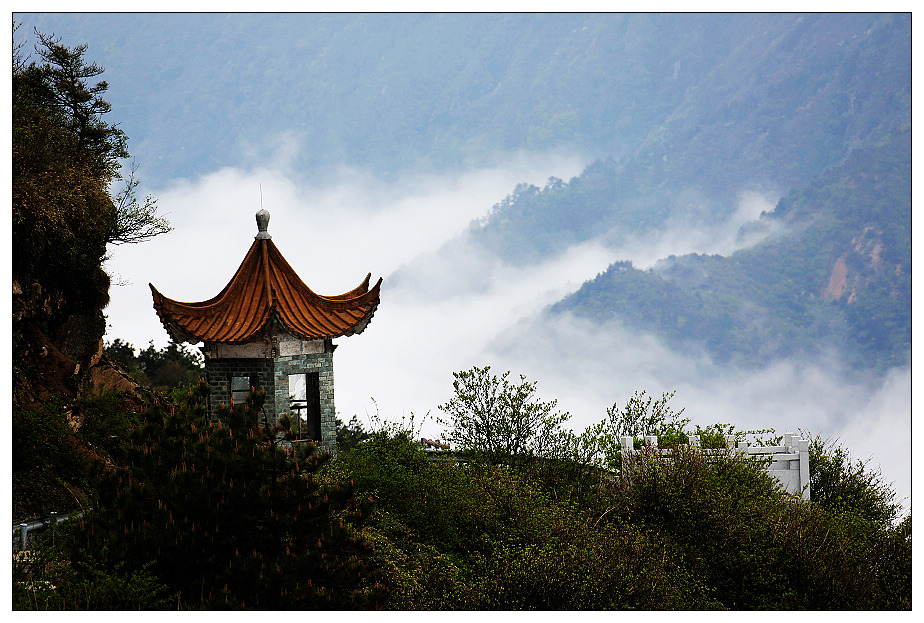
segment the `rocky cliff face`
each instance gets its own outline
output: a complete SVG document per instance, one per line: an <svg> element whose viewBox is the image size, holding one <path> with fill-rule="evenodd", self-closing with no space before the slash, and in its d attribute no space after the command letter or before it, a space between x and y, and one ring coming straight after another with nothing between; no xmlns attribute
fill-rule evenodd
<svg viewBox="0 0 924 623"><path fill-rule="evenodd" d="M96 395L107 389L139 394L139 387L103 355L106 322L101 302L108 301L108 296L97 297L94 303L74 303L58 290L46 287L34 280L23 283L14 276L12 301L13 321L13 397L16 404L45 403L55 394L71 404L82 398Z"/></svg>
<svg viewBox="0 0 924 623"><path fill-rule="evenodd" d="M853 237L848 248L836 259L829 278L820 295L827 301L844 301L848 304L855 303L863 292L875 283L885 285L891 296L898 296L901 285L899 281L907 267L903 267L901 262L891 262L886 259L882 230L872 225L866 225L860 233Z"/></svg>
<svg viewBox="0 0 924 623"><path fill-rule="evenodd" d="M132 412L141 412L151 399L150 391L139 386L110 362L104 353L105 318L101 302L108 297L94 297L92 293L80 293L79 299L96 298L96 303L80 303L35 279L21 280L14 274L13 287L12 375L13 379L13 449L12 508L14 521L41 516L51 511L66 512L92 504L84 469L97 459L108 463L106 445L111 443L111 436L125 431ZM121 392L119 396L96 397L109 390Z"/></svg>

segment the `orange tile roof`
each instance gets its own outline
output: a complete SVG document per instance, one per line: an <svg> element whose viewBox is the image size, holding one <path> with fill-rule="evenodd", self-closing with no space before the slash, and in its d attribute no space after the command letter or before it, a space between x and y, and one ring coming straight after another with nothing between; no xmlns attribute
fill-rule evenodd
<svg viewBox="0 0 924 623"><path fill-rule="evenodd" d="M364 330L379 304L382 279L369 289L370 273L357 288L343 294L327 297L316 294L301 280L269 238L258 236L232 279L219 294L209 300L193 303L183 303L165 297L150 283L154 307L167 331L176 342L245 343L259 338L268 324L277 319L284 329L296 337L306 340L324 339L357 334Z"/></svg>

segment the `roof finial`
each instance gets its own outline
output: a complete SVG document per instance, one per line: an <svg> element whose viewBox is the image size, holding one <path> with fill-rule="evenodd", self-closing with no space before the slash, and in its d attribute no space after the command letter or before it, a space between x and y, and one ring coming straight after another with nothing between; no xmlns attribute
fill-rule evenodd
<svg viewBox="0 0 924 623"><path fill-rule="evenodd" d="M256 219L259 231L255 238L255 239L259 240L266 239L268 240L272 238L267 231L270 218L270 213L263 208L256 213Z"/></svg>

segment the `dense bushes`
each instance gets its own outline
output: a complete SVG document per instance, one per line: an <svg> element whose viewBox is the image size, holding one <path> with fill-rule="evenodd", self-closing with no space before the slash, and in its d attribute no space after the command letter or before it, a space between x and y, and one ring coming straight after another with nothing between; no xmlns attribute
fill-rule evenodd
<svg viewBox="0 0 924 623"><path fill-rule="evenodd" d="M818 501L804 504L782 491L760 462L732 453L706 457L699 451L680 448L668 460L643 453L633 473L589 480L578 496L564 463L537 462L515 469L483 463L457 463L444 454L431 458L405 434L373 433L369 440L342 452L331 468L353 475L358 490L374 497L377 509L365 530L374 546L374 556L390 590L385 606L396 608L558 609L889 609L910 607L910 518L898 526ZM867 478L859 494L875 506L882 501L881 485ZM817 459L820 466L831 460L830 451Z"/></svg>
<svg viewBox="0 0 924 623"><path fill-rule="evenodd" d="M59 395L52 396L46 403L14 404L12 414L13 517L17 520L44 515L52 511L62 513L81 508L89 502L87 492L92 490L91 465L94 461L110 462L125 459L129 432L138 421L138 415L131 410L130 405L139 402L119 392L107 391L97 395L70 401Z"/></svg>
<svg viewBox="0 0 924 623"><path fill-rule="evenodd" d="M170 593L148 570L149 565L139 570L125 572L123 563L116 563L114 567L109 567L90 555L72 564L67 555L60 547L50 546L46 543L43 547L26 552L14 554L12 604L14 610L139 610L168 609L177 605L176 595Z"/></svg>
<svg viewBox="0 0 924 623"><path fill-rule="evenodd" d="M482 464L459 464L452 460L429 460L420 446L399 435L374 434L367 442L341 454L335 467L353 475L358 490L375 496L378 509L368 530L377 534L375 553L381 567L390 570L388 606L403 608L462 608L499 609L699 607L710 603L704 587L692 580L656 536L652 539L634 526L605 524L597 527L590 511L556 501L553 494L533 473ZM405 565L434 576L435 583L419 577L411 581Z"/></svg>
<svg viewBox="0 0 924 623"><path fill-rule="evenodd" d="M22 519L51 511L64 512L80 506L85 500L81 491L86 483L88 462L77 437L69 424L64 401L55 397L44 404L21 405L14 404L12 412L12 453L13 519Z"/></svg>
<svg viewBox="0 0 924 623"><path fill-rule="evenodd" d="M147 348L136 353L133 345L118 338L106 345L105 352L108 357L122 366L134 381L142 385L164 392L196 383L204 374L201 355L186 345L177 343L172 340L162 349L156 349L152 341Z"/></svg>
<svg viewBox="0 0 924 623"><path fill-rule="evenodd" d="M413 427L389 426L367 433L353 420L334 461L310 446L299 452L285 450L286 422L272 430L253 428L263 397L255 392L245 404L220 413L221 424L210 424L204 408L205 386L190 389L182 406L170 412L153 408L131 423L115 465L100 471L96 511L55 539L56 548L38 550L29 565L13 564L16 608L199 608L284 609L377 607L399 609L910 609L910 517L899 522L889 489L861 463L851 464L845 451L816 439L811 446L813 500L807 503L786 494L758 461L736 453L706 453L680 444L669 457L641 451L626 472L579 464L559 453L551 459L536 455L509 465L485 461L486 454L429 453L416 441ZM686 421L660 401L636 395L623 410L614 407L594 440L608 438L607 428L638 420L682 432ZM697 430L720 439L731 427L718 425Z"/></svg>
<svg viewBox="0 0 924 623"><path fill-rule="evenodd" d="M561 524L548 526L560 537L547 541L501 543L480 560L476 570L479 599L478 607L488 609L688 609L721 607L711 598L705 585L682 567L680 558L655 535L648 535L629 524L594 526L587 521L569 519Z"/></svg>
<svg viewBox="0 0 924 623"><path fill-rule="evenodd" d="M439 564L441 579L431 593L426 582L412 583L403 578L392 586L388 606L406 608L426 607L500 609L702 608L722 605L711 598L707 586L682 565L682 558L658 533L622 519L630 506L621 485L598 490L598 505L584 508L571 504L533 470L516 470L484 464L458 464L451 460L428 461L419 446L406 439L373 434L372 439L338 457L337 466L354 475L358 489L376 495L378 509L371 529L382 533L375 551L387 568L396 568L409 559L408 549L417 554L415 566L423 570L427 564ZM427 563L421 562L420 548L425 548Z"/></svg>
<svg viewBox="0 0 924 623"><path fill-rule="evenodd" d="M874 595L879 607L894 609L910 609L911 587L911 515L900 518L901 505L895 500L895 494L877 471L871 470L865 461L852 461L845 447L815 437L810 446L811 487L813 506L818 512L837 518L844 531L844 538L849 539L854 550L860 552L853 563L866 571L862 595ZM843 599L857 599L855 594L845 595Z"/></svg>
<svg viewBox="0 0 924 623"><path fill-rule="evenodd" d="M752 460L731 454L706 460L698 451L680 449L667 461L649 457L641 459L648 465L633 474L632 483L624 491L626 505L623 520L648 527L664 537L681 556L690 572L703 579L723 607L739 609L839 608L844 602L819 599L814 586L825 569L807 564L806 558L829 565L838 561L826 560L826 545L812 539L813 529L821 518L817 513L804 513L799 503L791 501L759 464ZM842 580L852 573L845 569L840 569ZM810 584L804 584L806 578L814 578ZM833 519L827 527L837 527Z"/></svg>
<svg viewBox="0 0 924 623"><path fill-rule="evenodd" d="M354 449L342 452L334 467L340 476L352 478L359 494L373 496L380 508L386 509L403 523L413 528L415 538L425 545L433 546L452 555L471 553L471 548L476 547L479 536L476 523L478 514L487 512L478 496L479 483L453 462L431 462L420 446L410 441L406 435L391 435L378 431Z"/></svg>

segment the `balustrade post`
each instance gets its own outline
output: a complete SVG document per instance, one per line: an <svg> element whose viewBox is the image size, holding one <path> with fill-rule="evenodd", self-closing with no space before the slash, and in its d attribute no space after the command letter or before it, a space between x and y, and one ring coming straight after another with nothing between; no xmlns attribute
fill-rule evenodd
<svg viewBox="0 0 924 623"><path fill-rule="evenodd" d="M634 441L633 437L629 436L621 436L620 440L623 456L633 451L634 451Z"/></svg>
<svg viewBox="0 0 924 623"><path fill-rule="evenodd" d="M809 440L805 439L799 439L798 444L799 459L800 479L800 484L802 488L802 496L805 501L810 501L810 482L809 449Z"/></svg>

